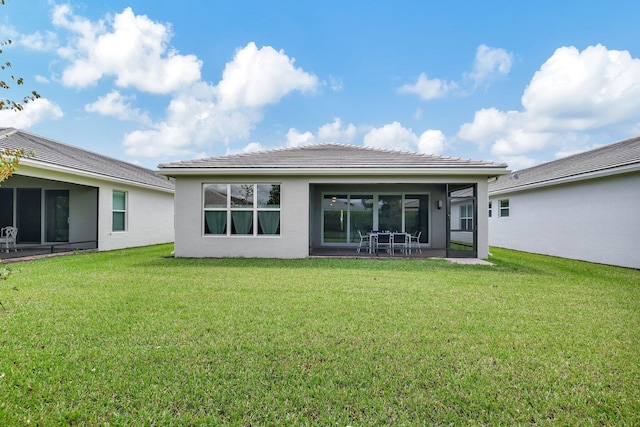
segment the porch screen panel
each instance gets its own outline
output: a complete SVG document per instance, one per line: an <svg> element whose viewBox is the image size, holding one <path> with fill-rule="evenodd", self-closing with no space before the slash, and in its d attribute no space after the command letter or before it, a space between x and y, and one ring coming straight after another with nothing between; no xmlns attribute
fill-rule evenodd
<svg viewBox="0 0 640 427"><path fill-rule="evenodd" d="M324 234L323 239L325 243L347 243L348 202L348 197L345 195L325 195L323 199Z"/></svg>
<svg viewBox="0 0 640 427"><path fill-rule="evenodd" d="M41 188L30 188L22 189L17 189L17 221L16 225L19 230L17 238L18 243L41 243L41 205Z"/></svg>
<svg viewBox="0 0 640 427"><path fill-rule="evenodd" d="M359 242L358 230L365 234L373 229L373 222L374 202L373 195L351 195L349 200L350 226L350 242Z"/></svg>
<svg viewBox="0 0 640 427"><path fill-rule="evenodd" d="M9 188L9 189L0 188L0 228L8 226L13 226L13 214L14 210L13 195L14 194L13 189Z"/></svg>
<svg viewBox="0 0 640 427"><path fill-rule="evenodd" d="M46 239L47 242L69 242L69 190L47 190L45 191Z"/></svg>

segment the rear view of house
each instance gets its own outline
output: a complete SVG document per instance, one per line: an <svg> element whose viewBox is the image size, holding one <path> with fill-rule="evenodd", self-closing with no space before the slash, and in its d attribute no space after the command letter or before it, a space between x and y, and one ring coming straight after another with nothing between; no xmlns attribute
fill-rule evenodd
<svg viewBox="0 0 640 427"><path fill-rule="evenodd" d="M489 245L593 262L640 269L640 137L637 137L512 173L501 177L489 185Z"/></svg>
<svg viewBox="0 0 640 427"><path fill-rule="evenodd" d="M55 245L73 248L96 248L104 250L171 242L174 236L173 221L174 206L173 201L174 187L171 181L148 169L12 128L2 128L0 132L0 148L22 148L32 152L34 156L21 159L18 171L0 186L0 227L13 226L18 228L17 245L22 246Z"/></svg>
<svg viewBox="0 0 640 427"><path fill-rule="evenodd" d="M421 247L441 250L450 256L487 258L488 253L487 210L488 179L507 173L505 164L336 144L321 144L300 147L164 164L159 166L160 174L175 178L176 188L176 220L175 255L181 257L266 257L297 258L308 257L316 248L351 247L355 255L361 234L374 230L387 230L418 235ZM461 205L469 206L465 223L451 220L451 207Z"/></svg>

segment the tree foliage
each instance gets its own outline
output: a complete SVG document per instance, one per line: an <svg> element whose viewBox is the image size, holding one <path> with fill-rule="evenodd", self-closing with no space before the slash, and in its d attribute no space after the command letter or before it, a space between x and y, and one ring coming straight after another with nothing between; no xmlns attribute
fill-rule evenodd
<svg viewBox="0 0 640 427"><path fill-rule="evenodd" d="M6 181L15 171L19 163L20 158L33 156L33 152L27 152L24 148L16 149L12 149L8 148L0 150L0 183Z"/></svg>

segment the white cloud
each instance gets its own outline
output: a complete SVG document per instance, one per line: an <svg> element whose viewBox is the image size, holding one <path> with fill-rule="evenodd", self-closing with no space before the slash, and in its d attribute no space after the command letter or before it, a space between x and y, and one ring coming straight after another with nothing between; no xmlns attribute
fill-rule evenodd
<svg viewBox="0 0 640 427"><path fill-rule="evenodd" d="M30 50L38 51L43 52L47 52L52 51L58 48L59 42L57 36L54 32L48 31L43 34L38 31L34 33L20 36L18 42L26 48Z"/></svg>
<svg viewBox="0 0 640 427"><path fill-rule="evenodd" d="M142 112L138 109L131 106L131 101L135 101L135 95L128 96L128 97L121 95L119 91L115 90L102 97L93 103L85 105L85 110L89 112L95 112L105 116L111 116L123 120L129 120L139 122L143 124L151 124L151 120L146 112Z"/></svg>
<svg viewBox="0 0 640 427"><path fill-rule="evenodd" d="M50 82L50 81L47 77L40 75L36 75L35 78L36 82L44 84L49 84Z"/></svg>
<svg viewBox="0 0 640 427"><path fill-rule="evenodd" d="M481 147L491 144L491 152L503 159L515 159L520 164L526 164L525 154L541 150L550 146L556 147L559 152L571 152L578 146L588 145L581 136L586 131L604 130L623 132L638 128L640 119L640 59L634 58L626 51L609 50L601 45L589 47L580 52L574 47L564 47L557 49L535 74L522 97L523 110L519 111L501 111L495 108L488 108L476 112L473 122L463 124L457 134L460 138L477 143Z"/></svg>
<svg viewBox="0 0 640 427"><path fill-rule="evenodd" d="M232 61L227 64L221 82L216 87L204 82L199 82L175 94L167 109L165 120L153 124L149 130L139 130L126 135L124 141L127 154L154 157L170 155L187 155L195 150L201 150L217 143L227 144L233 141L249 137L250 132L263 117L262 109L267 105L277 103L280 99L293 91L305 92L316 89L318 82L317 78L293 66L294 61L281 52L268 46L258 49L254 43L249 43L246 47L238 51Z"/></svg>
<svg viewBox="0 0 640 427"><path fill-rule="evenodd" d="M62 118L64 114L58 105L44 98L40 98L23 105L23 111L4 110L0 110L0 123L7 127L12 127L22 129L26 129L36 124L45 120L56 119Z"/></svg>
<svg viewBox="0 0 640 427"><path fill-rule="evenodd" d="M428 100L443 97L453 91L458 89L458 84L453 81L449 82L439 79L429 79L425 73L422 73L415 84L405 84L398 89L399 93L417 94L422 100Z"/></svg>
<svg viewBox="0 0 640 427"><path fill-rule="evenodd" d="M483 44L477 48L473 69L470 73L466 74L460 81L448 81L436 78L429 78L426 73L421 73L416 82L412 84L408 83L398 88L398 93L415 94L424 100L429 100L444 97L452 94L463 96L471 93L481 84L490 82L500 75L505 75L510 72L512 64L512 54L501 48L493 48ZM474 84L472 88L464 88L470 84L467 80Z"/></svg>
<svg viewBox="0 0 640 427"><path fill-rule="evenodd" d="M436 155L440 155L443 151L447 142L445 135L439 130L428 130L423 132L419 139L418 144L418 152L420 153Z"/></svg>
<svg viewBox="0 0 640 427"><path fill-rule="evenodd" d="M289 147L296 147L304 145L312 144L316 142L314 135L309 131L301 133L296 128L290 128L286 135L287 145Z"/></svg>
<svg viewBox="0 0 640 427"><path fill-rule="evenodd" d="M492 48L483 44L477 48L473 71L470 74L470 78L474 81L476 85L492 80L498 75L505 75L510 72L512 64L512 54L501 48Z"/></svg>
<svg viewBox="0 0 640 427"><path fill-rule="evenodd" d="M364 137L364 146L405 151L414 151L419 141L419 139L411 129L404 128L399 122L395 121L393 123L385 125L380 128L375 128L369 131Z"/></svg>
<svg viewBox="0 0 640 427"><path fill-rule="evenodd" d="M173 92L200 80L201 61L194 55L181 55L168 45L172 35L170 26L154 22L144 15L134 15L132 8L127 8L108 22L100 21L95 23L73 14L68 4L55 7L53 20L54 24L70 31L73 35L71 42L58 50L59 55L70 61L70 65L62 72L62 81L66 86L83 88L95 84L104 76L115 76L117 86L135 88L146 92L163 94Z"/></svg>
<svg viewBox="0 0 640 427"><path fill-rule="evenodd" d="M333 122L320 126L315 135L311 131L301 132L294 128L290 128L286 136L287 146L294 147L311 144L332 142L345 144L352 143L357 136L361 131L354 125L350 123L345 126L340 118L335 118Z"/></svg>
<svg viewBox="0 0 640 427"><path fill-rule="evenodd" d="M257 108L276 103L284 96L295 90L302 92L313 91L318 87L318 78L293 65L295 60L287 56L282 50L278 51L269 46L258 49L255 43L251 42L239 50L233 60L226 64L222 79L218 86L218 95L220 106L225 109L252 108Z"/></svg>

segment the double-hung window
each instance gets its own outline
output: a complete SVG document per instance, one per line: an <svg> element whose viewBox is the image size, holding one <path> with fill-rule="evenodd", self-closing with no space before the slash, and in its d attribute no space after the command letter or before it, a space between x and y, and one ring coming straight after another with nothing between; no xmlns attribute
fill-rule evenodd
<svg viewBox="0 0 640 427"><path fill-rule="evenodd" d="M245 235L249 236L268 235L280 235L280 184L254 184L248 183L246 184L204 184L203 188L204 198L204 235Z"/></svg>
<svg viewBox="0 0 640 427"><path fill-rule="evenodd" d="M492 216L492 201L489 201L488 204L488 217L491 218Z"/></svg>
<svg viewBox="0 0 640 427"><path fill-rule="evenodd" d="M114 190L112 194L112 231L126 231L127 215L127 192Z"/></svg>
<svg viewBox="0 0 640 427"><path fill-rule="evenodd" d="M504 199L499 201L500 204L499 209L500 209L499 213L500 217L509 217L509 199Z"/></svg>
<svg viewBox="0 0 640 427"><path fill-rule="evenodd" d="M460 205L460 229L462 230L469 231L473 229L473 204Z"/></svg>

